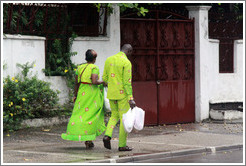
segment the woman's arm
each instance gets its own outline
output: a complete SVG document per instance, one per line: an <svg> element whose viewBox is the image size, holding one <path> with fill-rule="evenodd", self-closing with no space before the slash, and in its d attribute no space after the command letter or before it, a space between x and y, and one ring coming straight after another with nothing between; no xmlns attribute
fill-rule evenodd
<svg viewBox="0 0 246 166"><path fill-rule="evenodd" d="M76 74L75 78L75 82L74 93L74 97L73 101L75 102L75 101L77 97L78 90L79 86L78 80L78 76Z"/></svg>
<svg viewBox="0 0 246 166"><path fill-rule="evenodd" d="M93 74L91 75L92 83L92 84L96 85L103 84L105 85L105 82L103 81L99 81L98 79L98 75L97 74Z"/></svg>

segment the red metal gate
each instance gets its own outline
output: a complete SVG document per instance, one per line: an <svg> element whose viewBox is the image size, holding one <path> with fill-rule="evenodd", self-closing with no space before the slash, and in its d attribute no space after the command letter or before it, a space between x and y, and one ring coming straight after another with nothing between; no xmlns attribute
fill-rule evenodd
<svg viewBox="0 0 246 166"><path fill-rule="evenodd" d="M195 118L195 98L194 75L194 21L182 16L176 15L177 14L161 11L150 11L150 17L146 18L134 18L133 15L127 18L121 18L121 44L130 43L134 49L133 55L129 58L132 63L133 69L133 92L135 100L138 106L144 109L146 112L145 124L149 125L168 124L177 123L194 122ZM174 19L166 19L169 15L174 16Z"/></svg>

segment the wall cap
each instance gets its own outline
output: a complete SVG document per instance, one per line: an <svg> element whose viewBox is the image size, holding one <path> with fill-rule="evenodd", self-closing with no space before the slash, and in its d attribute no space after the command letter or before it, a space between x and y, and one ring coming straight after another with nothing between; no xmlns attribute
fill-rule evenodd
<svg viewBox="0 0 246 166"><path fill-rule="evenodd" d="M217 39L209 39L209 42L214 43L219 43L221 42Z"/></svg>
<svg viewBox="0 0 246 166"><path fill-rule="evenodd" d="M235 43L238 44L243 44L243 40L241 39L237 40L235 40Z"/></svg>
<svg viewBox="0 0 246 166"><path fill-rule="evenodd" d="M207 10L207 11L212 7L210 6L185 6L186 9L190 11L194 11L203 10Z"/></svg>
<svg viewBox="0 0 246 166"><path fill-rule="evenodd" d="M209 102L211 104L224 103L243 103L243 100L237 100L239 99L231 100L226 100L220 99L222 100L218 99L210 99Z"/></svg>
<svg viewBox="0 0 246 166"><path fill-rule="evenodd" d="M3 38L6 39L12 39L27 40L46 40L46 38L45 37L37 36L23 35L17 34L13 35L9 34L7 34L3 35Z"/></svg>
<svg viewBox="0 0 246 166"><path fill-rule="evenodd" d="M73 40L76 41L108 41L111 39L108 37L84 37L80 36L82 37L77 37Z"/></svg>

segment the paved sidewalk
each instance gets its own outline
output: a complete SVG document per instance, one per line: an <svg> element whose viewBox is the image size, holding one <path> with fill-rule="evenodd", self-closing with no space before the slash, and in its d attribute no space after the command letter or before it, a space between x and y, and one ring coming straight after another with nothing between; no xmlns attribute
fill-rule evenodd
<svg viewBox="0 0 246 166"><path fill-rule="evenodd" d="M85 148L84 142L75 142L62 140L60 136L61 133L66 131L66 124L58 126L53 126L42 128L35 128L25 129L11 133L4 133L3 140L3 163L65 163L110 163L131 162L150 158L169 157L180 155L195 153L209 153L221 150L242 149L243 147L243 123L214 123L209 121L204 123L193 123L157 126L151 127L146 127L141 131L134 131L128 135L128 146L134 147L133 151L127 152L118 152L118 128L115 128L111 142L112 150L104 149L102 140L103 135L98 137L94 142L95 146L93 149L87 150Z"/></svg>

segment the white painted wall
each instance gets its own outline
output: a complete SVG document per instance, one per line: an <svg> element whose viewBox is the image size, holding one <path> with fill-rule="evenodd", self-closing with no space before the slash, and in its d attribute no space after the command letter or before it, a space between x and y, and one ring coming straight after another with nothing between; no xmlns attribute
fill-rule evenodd
<svg viewBox="0 0 246 166"><path fill-rule="evenodd" d="M214 39L208 39L208 11L210 8L210 6L186 6L189 11L189 15L191 18L195 18L195 116L197 123L205 119L209 118L209 103L234 102L243 102L243 72L244 64L243 55L244 57L243 48L243 44L242 40L235 41L234 46L234 61L235 73L219 73L219 41Z"/></svg>
<svg viewBox="0 0 246 166"><path fill-rule="evenodd" d="M33 76L37 73L37 77L41 80L46 81L51 83L51 88L55 90L59 90L60 92L58 95L60 104L64 104L68 99L69 93L68 95L69 90L66 84L66 83L65 79L59 76L46 77L44 73L42 71L45 67L45 39L44 37L32 36L10 35L6 35L3 40L3 52L2 50L3 56L2 55L3 60L3 64L7 64L7 68L3 71L3 77L5 77L9 75L12 77L17 75L17 74L21 72L20 68L16 66L17 63L24 64L28 62L30 64L35 61L35 66L31 69L29 74Z"/></svg>
<svg viewBox="0 0 246 166"><path fill-rule="evenodd" d="M45 38L43 37L32 36L10 35L6 35L3 40L3 63L7 65L7 69L3 71L3 73L4 77L8 75L13 76L17 75L21 70L19 67L15 67L17 63L24 64L28 62L30 64L35 61L35 67L32 67L34 68L30 70L34 76L34 74L38 74L38 78L42 79L46 76L45 75L42 71L42 70L45 66L45 49L44 44Z"/></svg>
<svg viewBox="0 0 246 166"><path fill-rule="evenodd" d="M234 73L219 73L219 51L215 52L212 50L210 50L212 55L213 55L213 60L211 66L211 73L210 78L211 82L213 79L213 84L212 84L209 98L209 102L211 103L232 102L243 102L243 68L244 64L243 57L244 56L243 51L243 41L241 40L236 40L234 43ZM210 48L215 47L218 51L219 47L219 42L215 43L210 43Z"/></svg>
<svg viewBox="0 0 246 166"><path fill-rule="evenodd" d="M64 104L68 102L67 101L71 98L69 98L69 89L67 85L66 80L64 77L60 76L46 76L44 79L44 81L52 83L51 84L51 89L58 90L59 90L60 93L58 94L59 102L60 104Z"/></svg>
<svg viewBox="0 0 246 166"><path fill-rule="evenodd" d="M117 53L120 51L120 21L119 8L118 6L114 6L114 13L110 15L108 22L107 31L107 37L85 37L81 36L76 38L74 42L72 47L72 51L74 51L78 53L77 55L71 58L72 62L76 64L86 63L85 62L85 53L88 49L92 49L96 51L98 55L97 58L96 65L99 66L100 74L100 80L103 73L104 65L105 61L108 57Z"/></svg>
<svg viewBox="0 0 246 166"><path fill-rule="evenodd" d="M207 63L208 61L212 61L212 59L209 59L208 46L209 48L208 35L208 10L212 7L208 6L188 6L186 7L189 11L189 14L190 18L194 18L195 20L195 118L198 122L209 117L209 97L208 99L209 93L209 84L212 84L210 83L208 78L210 73L209 74L210 64L212 63Z"/></svg>

